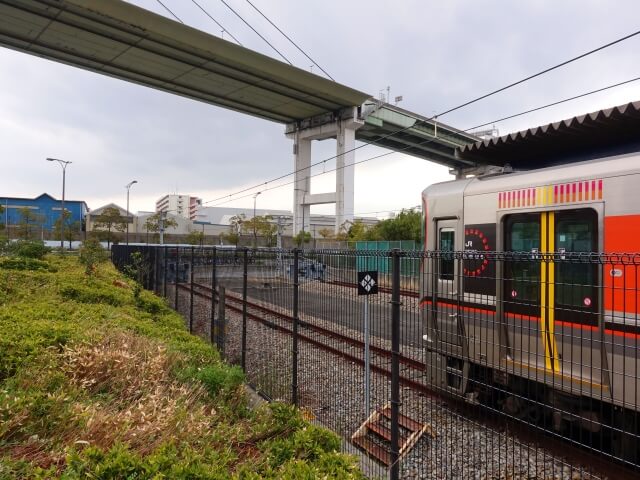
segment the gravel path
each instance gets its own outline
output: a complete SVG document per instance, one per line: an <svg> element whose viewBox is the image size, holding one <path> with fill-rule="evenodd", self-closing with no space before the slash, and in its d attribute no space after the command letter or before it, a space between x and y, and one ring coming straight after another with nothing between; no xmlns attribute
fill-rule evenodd
<svg viewBox="0 0 640 480"><path fill-rule="evenodd" d="M525 480L539 479L552 480L603 479L608 477L590 473L587 468L571 467L559 456L540 447L523 443L506 431L499 431L461 416L442 401L423 395L408 388L401 388L401 413L415 420L430 424L435 432L435 438L425 434L411 451L401 460L401 479L476 479ZM368 415L364 410L364 390L363 367L339 356L323 351L308 343L301 341L299 345L298 377L299 381L299 402L310 418L316 420L348 440ZM248 319L246 363L248 381L260 392L274 400L291 401L292 351L292 337L269 327ZM225 356L230 363L240 364L241 356L242 315L227 309ZM194 333L209 339L210 301L194 295ZM372 374L370 391L372 408L386 405L390 397L390 380L382 375ZM362 332L322 319L302 315L302 320L317 325L338 330L355 338L362 338ZM372 478L387 478L387 468L364 458L362 462L363 471ZM188 318L190 302L189 291L179 290L179 311ZM420 359L423 354L421 349L404 345L402 355ZM250 299L278 311L289 314L289 310L265 301ZM389 347L388 339L376 337L371 342L382 347ZM174 297L173 286L168 285L167 296L172 306ZM386 365L388 360L374 358L375 364ZM339 295L340 287L326 293ZM301 328L299 332L312 336L308 329ZM414 308L406 298L406 311ZM417 379L421 373L412 371L410 375ZM314 286L302 284L301 291ZM346 451L354 453L353 446ZM378 301L385 302L382 294ZM284 321L271 318L278 323Z"/></svg>

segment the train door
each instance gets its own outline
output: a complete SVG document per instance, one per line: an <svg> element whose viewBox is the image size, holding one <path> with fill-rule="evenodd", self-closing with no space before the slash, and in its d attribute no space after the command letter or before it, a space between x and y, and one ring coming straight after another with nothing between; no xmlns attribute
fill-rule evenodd
<svg viewBox="0 0 640 480"><path fill-rule="evenodd" d="M440 378L438 383L445 385L447 389L459 394L464 394L468 384L469 365L464 328L464 320L460 314L459 305L460 298L459 293L459 264L460 260L455 258L457 226L459 220L438 220L436 223L438 235L437 240L437 249L441 252L436 258L434 285L435 289L434 309L433 314L435 319L437 332L437 349L441 355Z"/></svg>
<svg viewBox="0 0 640 480"><path fill-rule="evenodd" d="M509 352L513 362L530 370L529 377L542 381L545 374L552 374L556 382L569 389L577 391L585 384L599 385L602 379L601 364L601 343L598 339L598 265L587 260L579 261L567 254L598 251L597 214L592 208L509 215L505 221L505 251L528 253L505 262L503 311L509 335Z"/></svg>
<svg viewBox="0 0 640 480"><path fill-rule="evenodd" d="M598 243L598 215L593 209L581 209L549 213L549 245L549 251L557 252L555 265L550 270L553 276L549 278L550 321L554 329L556 343L553 368L562 373L562 386L575 392L588 388L600 389L603 381L602 362L602 337L600 329L599 300L599 267L597 262L587 260L581 261L564 256L568 252L587 253L600 251Z"/></svg>
<svg viewBox="0 0 640 480"><path fill-rule="evenodd" d="M540 326L541 298L541 265L539 258L541 247L541 214L537 213L509 215L505 221L505 250L509 252L528 252L521 255L506 258L504 265L503 308L504 320L508 333L508 348L510 360L517 366L530 368L533 375L545 368L545 350Z"/></svg>
<svg viewBox="0 0 640 480"><path fill-rule="evenodd" d="M436 294L435 310L438 333L440 340L452 346L460 346L461 342L458 324L456 299L458 292L458 277L456 269L456 261L454 257L456 234L456 220L442 220L437 222L438 242L437 249L441 253L436 259L435 277L434 281Z"/></svg>

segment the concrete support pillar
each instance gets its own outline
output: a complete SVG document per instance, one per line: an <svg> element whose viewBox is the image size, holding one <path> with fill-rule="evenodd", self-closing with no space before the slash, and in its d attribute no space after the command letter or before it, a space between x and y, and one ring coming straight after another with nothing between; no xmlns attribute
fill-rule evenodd
<svg viewBox="0 0 640 480"><path fill-rule="evenodd" d="M339 233L340 227L346 222L353 222L354 215L354 190L355 130L353 122L339 120L337 125L336 176L336 217L335 232Z"/></svg>
<svg viewBox="0 0 640 480"><path fill-rule="evenodd" d="M301 138L300 132L296 132L294 142L294 166L295 170L294 181L294 194L293 229L294 235L302 230L308 232L310 223L310 205L305 204L305 196L310 193L311 155L311 140L307 138Z"/></svg>
<svg viewBox="0 0 640 480"><path fill-rule="evenodd" d="M294 141L294 163L295 167L294 192L293 227L294 235L302 231L310 232L310 205L336 203L336 217L335 232L339 232L340 226L346 221L353 222L354 204L354 191L355 131L363 125L363 120L359 118L358 107L353 107L344 110L338 114L334 113L324 115L320 118L309 119L295 124L287 125L286 136ZM310 194L311 157L311 141L332 138L337 138L336 163L336 190L333 192Z"/></svg>

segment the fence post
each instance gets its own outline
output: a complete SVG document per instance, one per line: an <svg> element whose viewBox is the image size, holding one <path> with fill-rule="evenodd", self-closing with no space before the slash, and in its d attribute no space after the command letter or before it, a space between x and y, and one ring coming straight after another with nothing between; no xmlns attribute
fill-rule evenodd
<svg viewBox="0 0 640 480"><path fill-rule="evenodd" d="M246 347L247 325L247 289L248 267L248 249L246 246L244 249L243 262L243 292L242 296L243 306L242 331L241 348L241 364L242 370L246 372Z"/></svg>
<svg viewBox="0 0 640 480"><path fill-rule="evenodd" d="M178 296L179 274L180 252L180 248L176 246L176 256L175 273L175 277L174 286L175 284L174 293L174 308L177 312L178 310Z"/></svg>
<svg viewBox="0 0 640 480"><path fill-rule="evenodd" d="M163 298L167 299L167 278L168 256L168 247L165 246L163 250L164 250L164 259L163 280Z"/></svg>
<svg viewBox="0 0 640 480"><path fill-rule="evenodd" d="M399 440L399 415L400 397L399 380L400 376L399 365L400 343L400 308L401 304L400 297L400 250L395 248L392 252L392 294L391 298L392 310L392 347L391 370L391 460L390 480L398 480L399 476L399 450L398 446Z"/></svg>
<svg viewBox="0 0 640 480"><path fill-rule="evenodd" d="M157 249L154 247L145 246L146 249L149 255L153 252L153 260L154 258L153 267L153 271L152 280L153 278L152 290L154 293L158 293L158 260Z"/></svg>
<svg viewBox="0 0 640 480"><path fill-rule="evenodd" d="M297 406L298 404L298 337L299 315L299 274L298 267L300 250L295 247L294 252L293 279L293 333L292 356L292 403Z"/></svg>
<svg viewBox="0 0 640 480"><path fill-rule="evenodd" d="M190 266L190 298L189 321L189 329L190 333L193 333L193 320L194 298L194 251L195 247L193 246L191 247Z"/></svg>
<svg viewBox="0 0 640 480"><path fill-rule="evenodd" d="M226 291L225 287L221 285L219 288L218 318L218 327L216 339L217 345L222 358L225 358L225 346L226 324L225 301Z"/></svg>
<svg viewBox="0 0 640 480"><path fill-rule="evenodd" d="M211 303L210 326L210 342L213 344L215 340L215 309L216 287L216 260L217 262L216 248L217 247L213 246L212 251L212 275L211 292L212 290L211 299Z"/></svg>

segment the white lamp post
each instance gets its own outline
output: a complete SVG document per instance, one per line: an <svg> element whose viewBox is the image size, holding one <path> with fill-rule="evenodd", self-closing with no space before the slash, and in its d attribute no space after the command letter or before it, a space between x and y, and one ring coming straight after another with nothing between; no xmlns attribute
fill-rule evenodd
<svg viewBox="0 0 640 480"><path fill-rule="evenodd" d="M65 206L65 190L66 172L66 168L68 164L73 162L54 158L46 158L47 161L54 162L58 162L62 168L63 175L62 186L62 191L61 212L60 216L61 222L61 233L60 231L61 239L60 237L61 245L61 253L64 249L64 242Z"/></svg>
<svg viewBox="0 0 640 480"><path fill-rule="evenodd" d="M129 220L130 216L129 211L129 203L130 189L132 185L138 183L137 180L133 180L124 187L127 189L127 208L126 206L127 214L126 235L126 245L130 244L129 243Z"/></svg>

